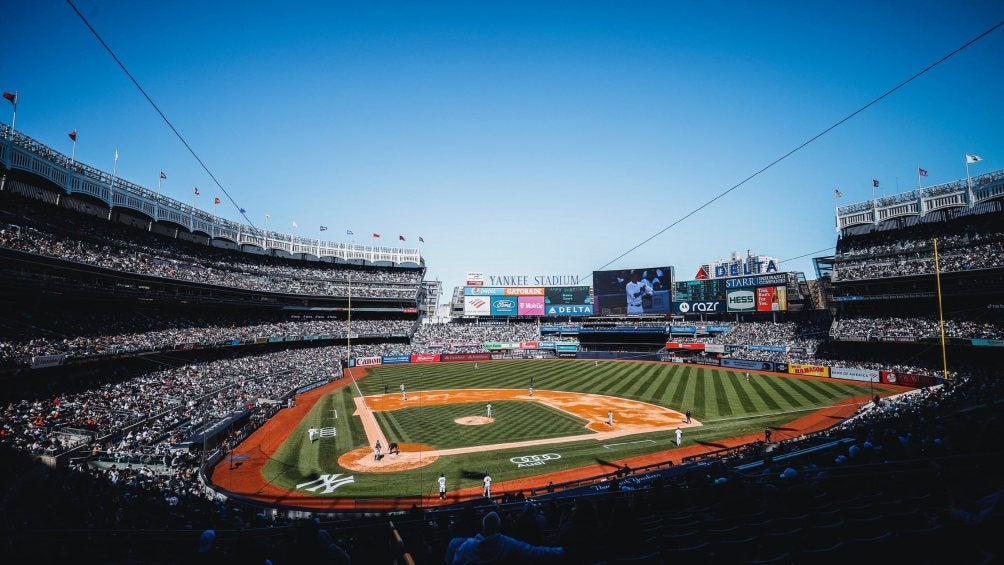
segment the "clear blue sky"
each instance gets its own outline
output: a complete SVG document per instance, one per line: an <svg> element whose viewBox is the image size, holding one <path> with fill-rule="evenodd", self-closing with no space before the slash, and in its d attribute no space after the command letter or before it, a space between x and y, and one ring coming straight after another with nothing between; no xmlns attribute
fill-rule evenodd
<svg viewBox="0 0 1004 565"><path fill-rule="evenodd" d="M385 244L422 235L429 276L453 287L468 270L521 274L589 272L1004 18L1000 1L873 3L498 3L150 2L79 0L77 4L257 225L271 212L270 227L315 236L322 223L336 239L352 228L358 242L379 231ZM834 245L833 188L842 190L845 204L870 198L872 177L886 194L916 188L918 164L930 172L926 185L963 178L965 152L985 157L974 173L1004 168L1004 31L998 31L719 202L616 263L611 268L674 264L680 278L692 278L698 264L747 249L785 259ZM197 184L205 208L218 191L68 6L59 0L5 4L4 51L0 61L0 90L21 91L17 129L68 153L67 131L78 129L77 159L110 171L116 146L121 177L154 189L160 169L168 173L163 192L188 202ZM812 271L809 258L786 264L788 269ZM233 207L220 205L220 214L237 220ZM0 105L0 117L10 123L9 107Z"/></svg>

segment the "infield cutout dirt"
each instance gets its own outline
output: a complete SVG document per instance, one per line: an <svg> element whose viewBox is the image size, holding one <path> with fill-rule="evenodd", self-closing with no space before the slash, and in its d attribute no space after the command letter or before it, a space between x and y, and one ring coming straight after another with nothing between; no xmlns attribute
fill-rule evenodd
<svg viewBox="0 0 1004 565"><path fill-rule="evenodd" d="M685 415L665 407L630 399L595 394L542 390L535 390L533 396L523 389L470 389L458 390L419 391L409 394L406 401L396 393L355 398L356 410L353 415L361 417L369 445L375 445L379 440L384 447L390 444L372 413L432 405L510 401L536 402L570 414L586 421L585 429L594 432L571 436L438 450L429 446L413 444L400 444L401 454L376 459L371 447L358 448L342 455L338 460L339 466L359 472L392 472L418 468L432 463L442 456L589 440L604 441L622 436L700 426L700 422L693 418L688 425ZM455 423L462 425L482 425L495 420L479 416L456 418ZM614 423L610 425L608 419L608 411L614 412Z"/></svg>

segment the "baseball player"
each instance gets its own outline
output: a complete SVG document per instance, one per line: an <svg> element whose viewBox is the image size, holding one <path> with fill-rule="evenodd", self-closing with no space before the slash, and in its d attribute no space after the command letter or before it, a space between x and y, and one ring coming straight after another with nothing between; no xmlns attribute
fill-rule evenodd
<svg viewBox="0 0 1004 565"><path fill-rule="evenodd" d="M534 389L532 385L529 388L529 397L531 397L531 399L534 395Z"/></svg>
<svg viewBox="0 0 1004 565"><path fill-rule="evenodd" d="M643 301L643 297L652 295L652 288L639 280L640 276L637 271L632 270L630 274L630 281L625 285L625 289L627 305L627 315L644 314Z"/></svg>
<svg viewBox="0 0 1004 565"><path fill-rule="evenodd" d="M614 420L614 415L612 410L609 410L607 415L608 423L609 426L613 426Z"/></svg>
<svg viewBox="0 0 1004 565"><path fill-rule="evenodd" d="M483 480L484 488L483 493L485 498L491 498L491 484L492 480L489 474L487 472Z"/></svg>
<svg viewBox="0 0 1004 565"><path fill-rule="evenodd" d="M682 436L683 434L681 429L677 428L675 432L676 438L676 446L680 446L682 442Z"/></svg>
<svg viewBox="0 0 1004 565"><path fill-rule="evenodd" d="M312 443L315 441L315 437L318 431L314 428L309 428L308 430L308 434L310 443Z"/></svg>
<svg viewBox="0 0 1004 565"><path fill-rule="evenodd" d="M745 374L745 379L747 383L750 382L750 374L751 373L747 372Z"/></svg>
<svg viewBox="0 0 1004 565"><path fill-rule="evenodd" d="M690 424L692 422L691 417L691 410L688 409L685 414L686 419L686 423Z"/></svg>
<svg viewBox="0 0 1004 565"><path fill-rule="evenodd" d="M475 370L478 370L478 364L476 361L475 366Z"/></svg>
<svg viewBox="0 0 1004 565"><path fill-rule="evenodd" d="M487 412L487 416L488 418L492 418L492 404L488 403L486 407Z"/></svg>
<svg viewBox="0 0 1004 565"><path fill-rule="evenodd" d="M402 397L402 401L406 401L407 399L407 394L405 389L405 385L403 383L400 385L400 389Z"/></svg>
<svg viewBox="0 0 1004 565"><path fill-rule="evenodd" d="M445 476L442 472L438 479L439 492L439 496L441 500L446 498L446 481Z"/></svg>
<svg viewBox="0 0 1004 565"><path fill-rule="evenodd" d="M374 457L378 462L381 457L381 453L382 447L380 441L378 440L375 445L374 448Z"/></svg>

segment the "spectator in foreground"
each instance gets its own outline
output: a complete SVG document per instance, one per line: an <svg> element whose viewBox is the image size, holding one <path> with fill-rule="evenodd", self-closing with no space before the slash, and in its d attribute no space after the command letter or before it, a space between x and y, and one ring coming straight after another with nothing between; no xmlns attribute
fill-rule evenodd
<svg viewBox="0 0 1004 565"><path fill-rule="evenodd" d="M457 551L453 559L453 564L534 563L543 563L560 562L564 556L564 549L556 547L533 546L500 533L501 525L501 520L497 512L489 512L482 521L482 533L464 542Z"/></svg>

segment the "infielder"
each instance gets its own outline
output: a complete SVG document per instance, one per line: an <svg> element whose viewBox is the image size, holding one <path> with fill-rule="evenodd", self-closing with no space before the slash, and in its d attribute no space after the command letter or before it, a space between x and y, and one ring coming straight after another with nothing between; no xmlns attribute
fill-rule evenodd
<svg viewBox="0 0 1004 565"><path fill-rule="evenodd" d="M532 385L529 388L529 397L531 397L531 399L534 395L534 389Z"/></svg>
<svg viewBox="0 0 1004 565"><path fill-rule="evenodd" d="M407 400L407 396L405 388L405 386L403 383L400 385L400 389L402 397L402 401L406 401Z"/></svg>
<svg viewBox="0 0 1004 565"><path fill-rule="evenodd" d="M644 314L643 303L643 297L646 295L652 296L652 291L651 287L644 283L639 281L639 273L636 271L631 271L630 276L630 281L625 285L625 289L627 305L627 315L638 314Z"/></svg>
<svg viewBox="0 0 1004 565"><path fill-rule="evenodd" d="M610 410L607 415L608 419L608 424L609 426L613 426L614 422L614 415L612 410Z"/></svg>
<svg viewBox="0 0 1004 565"><path fill-rule="evenodd" d="M675 432L676 438L676 446L680 446L682 442L682 436L683 434L681 429L677 428Z"/></svg>
<svg viewBox="0 0 1004 565"><path fill-rule="evenodd" d="M318 431L314 428L309 428L308 430L308 434L310 443L312 443L315 441L315 437Z"/></svg>
<svg viewBox="0 0 1004 565"><path fill-rule="evenodd" d="M491 498L491 484L492 480L489 474L486 473L484 479L483 478L484 489L483 493L485 498Z"/></svg>
<svg viewBox="0 0 1004 565"><path fill-rule="evenodd" d="M441 500L446 498L446 481L445 476L442 472L438 479L439 492L439 496Z"/></svg>
<svg viewBox="0 0 1004 565"><path fill-rule="evenodd" d="M487 416L488 418L492 418L492 404L488 403L486 407L487 412Z"/></svg>

